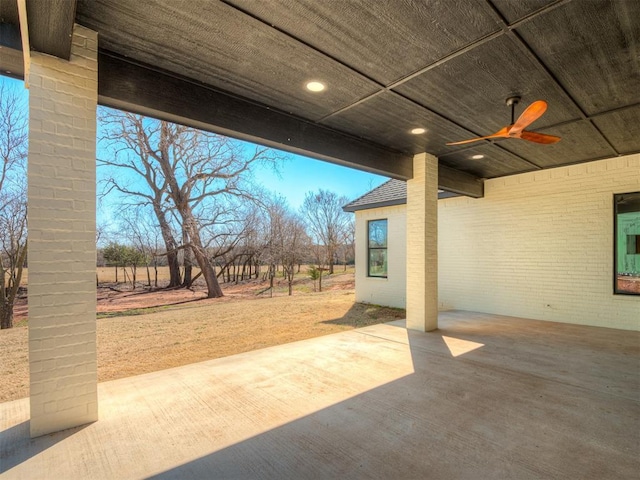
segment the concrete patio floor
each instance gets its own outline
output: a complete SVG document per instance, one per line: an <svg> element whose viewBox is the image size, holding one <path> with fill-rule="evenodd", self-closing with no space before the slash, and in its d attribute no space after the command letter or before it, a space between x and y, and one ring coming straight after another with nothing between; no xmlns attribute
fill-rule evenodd
<svg viewBox="0 0 640 480"><path fill-rule="evenodd" d="M28 398L0 404L0 472L4 478L93 479L157 478L292 479L376 478L417 479L636 479L640 477L640 333L529 320L466 312L442 312L439 331L424 334L405 330L402 322L379 325L144 375L99 384L100 420L94 424L29 440Z"/></svg>

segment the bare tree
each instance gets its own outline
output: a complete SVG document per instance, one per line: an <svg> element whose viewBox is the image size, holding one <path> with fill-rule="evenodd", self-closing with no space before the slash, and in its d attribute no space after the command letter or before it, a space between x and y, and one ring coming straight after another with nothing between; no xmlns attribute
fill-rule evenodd
<svg viewBox="0 0 640 480"><path fill-rule="evenodd" d="M215 258L220 268L218 275L224 281L237 283L253 276L257 278L260 270L260 256L263 249L260 234L262 230L263 221L259 206L252 202L242 202L223 212L217 211L207 216L207 218L215 219L203 228L203 237L207 239L207 249L211 258ZM215 220L219 217L224 217L225 221Z"/></svg>
<svg viewBox="0 0 640 480"><path fill-rule="evenodd" d="M282 260L283 270L288 283L288 292L291 296L296 266L300 264L303 258L305 258L309 246L311 242L306 230L304 222L295 214L290 213L284 217L282 224Z"/></svg>
<svg viewBox="0 0 640 480"><path fill-rule="evenodd" d="M0 254L1 263L0 282L0 328L4 329L13 327L13 311L21 281L23 268L27 254L27 228L26 203L24 191L11 196L6 196L0 200L5 202L4 208L0 209Z"/></svg>
<svg viewBox="0 0 640 480"><path fill-rule="evenodd" d="M345 239L345 233L352 223L349 215L342 210L342 206L348 203L349 199L343 196L339 196L333 192L319 188L318 192L307 192L301 210L301 215L304 219L315 242L324 245L326 257L325 261L329 269L329 274L333 274L338 248Z"/></svg>
<svg viewBox="0 0 640 480"><path fill-rule="evenodd" d="M107 167L118 167L109 171L109 175L102 180L104 191L103 195L107 195L114 191L121 193L124 197L125 208L144 206L151 206L157 220L165 246L170 278L169 287L179 287L182 281L178 258L178 246L170 220L170 206L167 196L167 182L149 153L145 139L154 136L160 128L156 125L145 126L144 117L125 112L108 109L100 109L99 116L102 128L99 141L111 149L111 157L98 159L98 166Z"/></svg>
<svg viewBox="0 0 640 480"><path fill-rule="evenodd" d="M207 250L206 240L201 236L203 225L212 223L205 213L210 212L232 198L252 199L251 186L247 181L253 164L259 162L273 162L279 157L270 149L258 146L250 148L226 137L163 121L147 118L127 112L111 111L103 116L106 127L105 138L115 147L113 159L100 159L100 165L123 167L137 176L144 178L148 187L143 191L131 184L126 187L121 180L111 177L108 183L119 192L136 196L153 206L165 238L163 222L168 223L167 214L171 211L179 224L182 236L188 244L183 245L193 254L207 285L208 297L218 297L223 295ZM118 150L117 146L124 146L124 150ZM168 244L167 253L172 249Z"/></svg>
<svg viewBox="0 0 640 480"><path fill-rule="evenodd" d="M287 280L289 295L293 294L293 285L296 268L307 256L311 241L307 234L305 224L296 214L292 212L285 199L281 197L272 197L266 201L264 208L264 224L262 228L263 244L261 258L268 263L269 267L268 273L273 291L273 282L278 264L282 265L283 277Z"/></svg>
<svg viewBox="0 0 640 480"><path fill-rule="evenodd" d="M342 259L345 272L347 269L347 264L351 261L355 261L355 219L352 215L351 217L346 225L338 252Z"/></svg>
<svg viewBox="0 0 640 480"><path fill-rule="evenodd" d="M13 312L19 289L27 251L26 194L26 154L28 135L26 118L23 113L25 109L21 96L15 91L0 83L0 249L0 329L13 328Z"/></svg>
<svg viewBox="0 0 640 480"><path fill-rule="evenodd" d="M144 265L146 269L148 287L152 286L150 269L151 263L153 263L154 273L154 286L158 288L158 257L160 254L160 233L157 224L151 219L154 217L140 208L133 210L129 210L121 216L120 223L120 231L125 233L125 236L131 245L141 253L140 258L144 260Z"/></svg>

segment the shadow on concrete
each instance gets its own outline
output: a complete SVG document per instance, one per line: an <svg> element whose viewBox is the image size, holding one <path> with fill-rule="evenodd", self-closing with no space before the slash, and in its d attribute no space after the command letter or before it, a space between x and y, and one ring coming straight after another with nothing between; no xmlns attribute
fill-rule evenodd
<svg viewBox="0 0 640 480"><path fill-rule="evenodd" d="M26 421L21 423L0 432L0 474L4 473L16 466L30 459L79 432L89 425L86 425L46 435L32 439L30 436L30 422Z"/></svg>
<svg viewBox="0 0 640 480"><path fill-rule="evenodd" d="M623 385L638 364L632 361L620 364L622 375L612 374L611 365L593 365L594 345L574 345L561 352L549 337L534 341L532 346L519 343L522 332L499 323L491 328L479 321L444 324L442 329L431 333L406 332L414 372L291 422L150 477L161 480L191 478L255 479L342 478L427 478L431 479L476 478L635 478L640 468L638 453L640 424L637 385ZM401 342L400 333L388 329L388 339Z"/></svg>
<svg viewBox="0 0 640 480"><path fill-rule="evenodd" d="M354 305L341 317L323 321L320 323L331 325L349 326L356 328L360 328L371 325L390 322L396 320L405 319L406 313L404 309L380 306L361 303L354 303Z"/></svg>
<svg viewBox="0 0 640 480"><path fill-rule="evenodd" d="M467 312L448 312L440 316L440 330L427 333L407 331L400 321L332 335L325 341L305 340L279 356L270 349L138 377L112 399L109 419L74 437L79 429L30 440L27 421L0 433L0 462L7 478L145 478L302 479L345 478L512 479L565 478L632 479L640 469L640 333L535 321Z"/></svg>

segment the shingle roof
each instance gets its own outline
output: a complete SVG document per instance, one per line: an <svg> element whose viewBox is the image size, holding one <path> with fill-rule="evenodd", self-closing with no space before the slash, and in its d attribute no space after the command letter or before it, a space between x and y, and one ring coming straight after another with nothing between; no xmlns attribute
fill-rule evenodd
<svg viewBox="0 0 640 480"><path fill-rule="evenodd" d="M344 212L350 212L387 206L406 204L407 198L407 189L406 182L396 179L392 179L388 181L353 201L343 207Z"/></svg>

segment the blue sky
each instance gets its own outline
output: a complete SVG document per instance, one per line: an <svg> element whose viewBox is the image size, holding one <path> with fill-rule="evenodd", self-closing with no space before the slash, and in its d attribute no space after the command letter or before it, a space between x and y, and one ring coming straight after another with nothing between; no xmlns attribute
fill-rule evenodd
<svg viewBox="0 0 640 480"><path fill-rule="evenodd" d="M339 195L354 199L386 181L386 177L341 166L297 155L288 154L289 160L282 163L277 174L268 168L261 168L256 171L256 179L266 188L279 194L287 199L291 208L297 210L303 202L305 194L310 191L316 191L320 188L332 191ZM26 98L28 91L23 88L21 82L0 75L0 82L14 88L19 92L24 92Z"/></svg>
<svg viewBox="0 0 640 480"><path fill-rule="evenodd" d="M296 155L291 155L289 160L282 163L279 176L269 169L261 169L256 172L256 177L267 189L275 192L285 197L293 209L298 209L301 205L307 192L321 189L333 191L341 196L345 196L352 200L381 184L389 178L341 166L322 161Z"/></svg>

